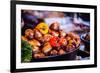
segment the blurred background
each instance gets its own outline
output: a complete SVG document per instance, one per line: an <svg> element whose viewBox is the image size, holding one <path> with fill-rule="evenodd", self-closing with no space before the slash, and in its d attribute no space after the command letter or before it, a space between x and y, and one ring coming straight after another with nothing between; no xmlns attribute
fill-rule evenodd
<svg viewBox="0 0 100 73"><path fill-rule="evenodd" d="M34 25L34 26L38 23L42 21L43 21L49 25L54 22L57 22L61 24L60 28L67 32L72 31L84 31L85 29L86 32L89 31L90 21L90 14L88 13L81 13L67 12L59 12L45 11L41 11L27 10L22 10L22 27L26 24L28 23L29 25L29 23Z"/></svg>

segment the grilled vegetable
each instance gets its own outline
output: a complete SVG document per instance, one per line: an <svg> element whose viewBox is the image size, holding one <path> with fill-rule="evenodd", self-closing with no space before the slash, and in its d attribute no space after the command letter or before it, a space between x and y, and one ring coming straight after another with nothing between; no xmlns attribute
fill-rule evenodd
<svg viewBox="0 0 100 73"><path fill-rule="evenodd" d="M39 23L36 27L36 29L37 29L43 34L47 34L48 32L48 30L49 28L47 24L42 22L43 23Z"/></svg>
<svg viewBox="0 0 100 73"><path fill-rule="evenodd" d="M51 46L55 47L59 47L61 45L57 42L59 42L59 38L57 37L52 37L50 40L50 42Z"/></svg>

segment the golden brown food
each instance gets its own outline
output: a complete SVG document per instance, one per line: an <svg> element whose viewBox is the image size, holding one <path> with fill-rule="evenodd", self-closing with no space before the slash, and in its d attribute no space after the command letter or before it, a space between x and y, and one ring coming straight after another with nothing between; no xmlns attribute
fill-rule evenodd
<svg viewBox="0 0 100 73"><path fill-rule="evenodd" d="M41 53L40 53L33 54L33 57L36 58L45 58L46 57L45 54Z"/></svg>
<svg viewBox="0 0 100 73"><path fill-rule="evenodd" d="M57 50L51 50L50 53L50 55L57 55L58 54Z"/></svg>
<svg viewBox="0 0 100 73"><path fill-rule="evenodd" d="M38 39L42 37L42 34L36 29L32 31L34 31L34 36L37 40Z"/></svg>
<svg viewBox="0 0 100 73"><path fill-rule="evenodd" d="M67 40L64 38L60 38L59 40L59 44L62 46L66 46L67 44Z"/></svg>
<svg viewBox="0 0 100 73"><path fill-rule="evenodd" d="M25 32L25 37L27 37L29 39L33 39L34 34L32 29L26 29Z"/></svg>
<svg viewBox="0 0 100 73"><path fill-rule="evenodd" d="M72 44L68 44L66 47L66 51L69 52L73 50L74 48L75 50L75 46Z"/></svg>
<svg viewBox="0 0 100 73"><path fill-rule="evenodd" d="M57 22L55 22L51 24L49 28L48 25L44 23L39 23L33 30L29 29L26 29L25 32L25 36L20 37L23 38L21 39L27 41L32 47L33 54L33 58L45 58L49 56L51 56L62 55L72 51L78 48L78 47L80 43L80 37L76 34L72 32L67 33L60 29L60 24ZM89 36L86 36L87 39L89 39Z"/></svg>
<svg viewBox="0 0 100 73"><path fill-rule="evenodd" d="M41 46L40 42L34 39L33 40L29 40L29 44L33 46Z"/></svg>
<svg viewBox="0 0 100 73"><path fill-rule="evenodd" d="M32 46L32 51L35 53L40 52L40 50L38 46Z"/></svg>
<svg viewBox="0 0 100 73"><path fill-rule="evenodd" d="M75 46L76 47L78 47L80 43L80 37L76 34L72 32L70 32L69 34L68 32L66 39L69 45L70 44L71 44Z"/></svg>
<svg viewBox="0 0 100 73"><path fill-rule="evenodd" d="M60 37L65 37L66 36L66 32L65 32L62 30L60 30L59 33L60 33Z"/></svg>
<svg viewBox="0 0 100 73"><path fill-rule="evenodd" d="M66 39L67 41L71 40L71 37L67 36Z"/></svg>
<svg viewBox="0 0 100 73"><path fill-rule="evenodd" d="M86 36L84 38L85 40L90 41L90 33L86 34Z"/></svg>
<svg viewBox="0 0 100 73"><path fill-rule="evenodd" d="M29 41L28 40L25 36L21 36L21 39L25 41Z"/></svg>
<svg viewBox="0 0 100 73"><path fill-rule="evenodd" d="M57 36L58 37L59 36L59 32L53 30L49 30L49 33L53 36Z"/></svg>
<svg viewBox="0 0 100 73"><path fill-rule="evenodd" d="M59 28L60 24L57 22L55 22L50 25L50 29L53 30L58 31L60 27Z"/></svg>
<svg viewBox="0 0 100 73"><path fill-rule="evenodd" d="M43 22L39 23L36 27L36 29L37 29L43 34L47 34L48 32L48 28L49 30L48 24L47 24Z"/></svg>
<svg viewBox="0 0 100 73"><path fill-rule="evenodd" d="M52 37L52 35L50 34L45 34L43 37L44 42L46 42L50 41L50 40Z"/></svg>
<svg viewBox="0 0 100 73"><path fill-rule="evenodd" d="M79 40L80 38L78 35L72 32L71 32L67 34L69 35L68 36L74 39L75 39Z"/></svg>
<svg viewBox="0 0 100 73"><path fill-rule="evenodd" d="M44 44L42 51L45 53L47 53L52 50L52 48L49 42L48 42Z"/></svg>
<svg viewBox="0 0 100 73"><path fill-rule="evenodd" d="M58 53L60 54L58 55L66 54L66 52L62 49L60 49Z"/></svg>

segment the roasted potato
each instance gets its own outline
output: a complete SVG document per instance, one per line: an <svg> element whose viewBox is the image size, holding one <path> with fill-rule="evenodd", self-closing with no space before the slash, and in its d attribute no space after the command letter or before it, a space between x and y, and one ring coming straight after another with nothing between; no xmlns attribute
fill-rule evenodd
<svg viewBox="0 0 100 73"><path fill-rule="evenodd" d="M52 30L58 31L60 27L59 28L60 24L57 22L55 22L51 24L49 28Z"/></svg>
<svg viewBox="0 0 100 73"><path fill-rule="evenodd" d="M41 46L40 42L34 39L33 40L29 40L29 44L33 46Z"/></svg>
<svg viewBox="0 0 100 73"><path fill-rule="evenodd" d="M40 52L40 50L38 46L32 46L33 53L35 53Z"/></svg>
<svg viewBox="0 0 100 73"><path fill-rule="evenodd" d="M60 37L65 37L66 36L66 32L65 32L62 30L60 30L59 33L60 33Z"/></svg>
<svg viewBox="0 0 100 73"><path fill-rule="evenodd" d="M26 29L25 32L25 37L29 39L33 39L34 37L33 38L34 34L32 29Z"/></svg>
<svg viewBox="0 0 100 73"><path fill-rule="evenodd" d="M42 36L41 32L40 32L36 29L32 30L34 31L34 37L39 40Z"/></svg>
<svg viewBox="0 0 100 73"><path fill-rule="evenodd" d="M50 53L50 55L57 55L58 53L58 51L56 50L51 50Z"/></svg>
<svg viewBox="0 0 100 73"><path fill-rule="evenodd" d="M49 39L53 36L49 34L45 34L43 37L44 42L47 42L51 40Z"/></svg>
<svg viewBox="0 0 100 73"><path fill-rule="evenodd" d="M28 40L25 36L21 36L21 40L28 41Z"/></svg>
<svg viewBox="0 0 100 73"><path fill-rule="evenodd" d="M67 53L62 49L60 49L58 53L60 55Z"/></svg>
<svg viewBox="0 0 100 73"><path fill-rule="evenodd" d="M45 58L46 57L45 54L41 53L35 53L37 54L33 54L33 58Z"/></svg>
<svg viewBox="0 0 100 73"><path fill-rule="evenodd" d="M47 53L52 50L52 48L49 42L48 42L46 43L45 43L42 49L43 52L46 53Z"/></svg>
<svg viewBox="0 0 100 73"><path fill-rule="evenodd" d="M57 36L58 37L59 36L59 32L53 30L49 30L49 33L53 36Z"/></svg>

